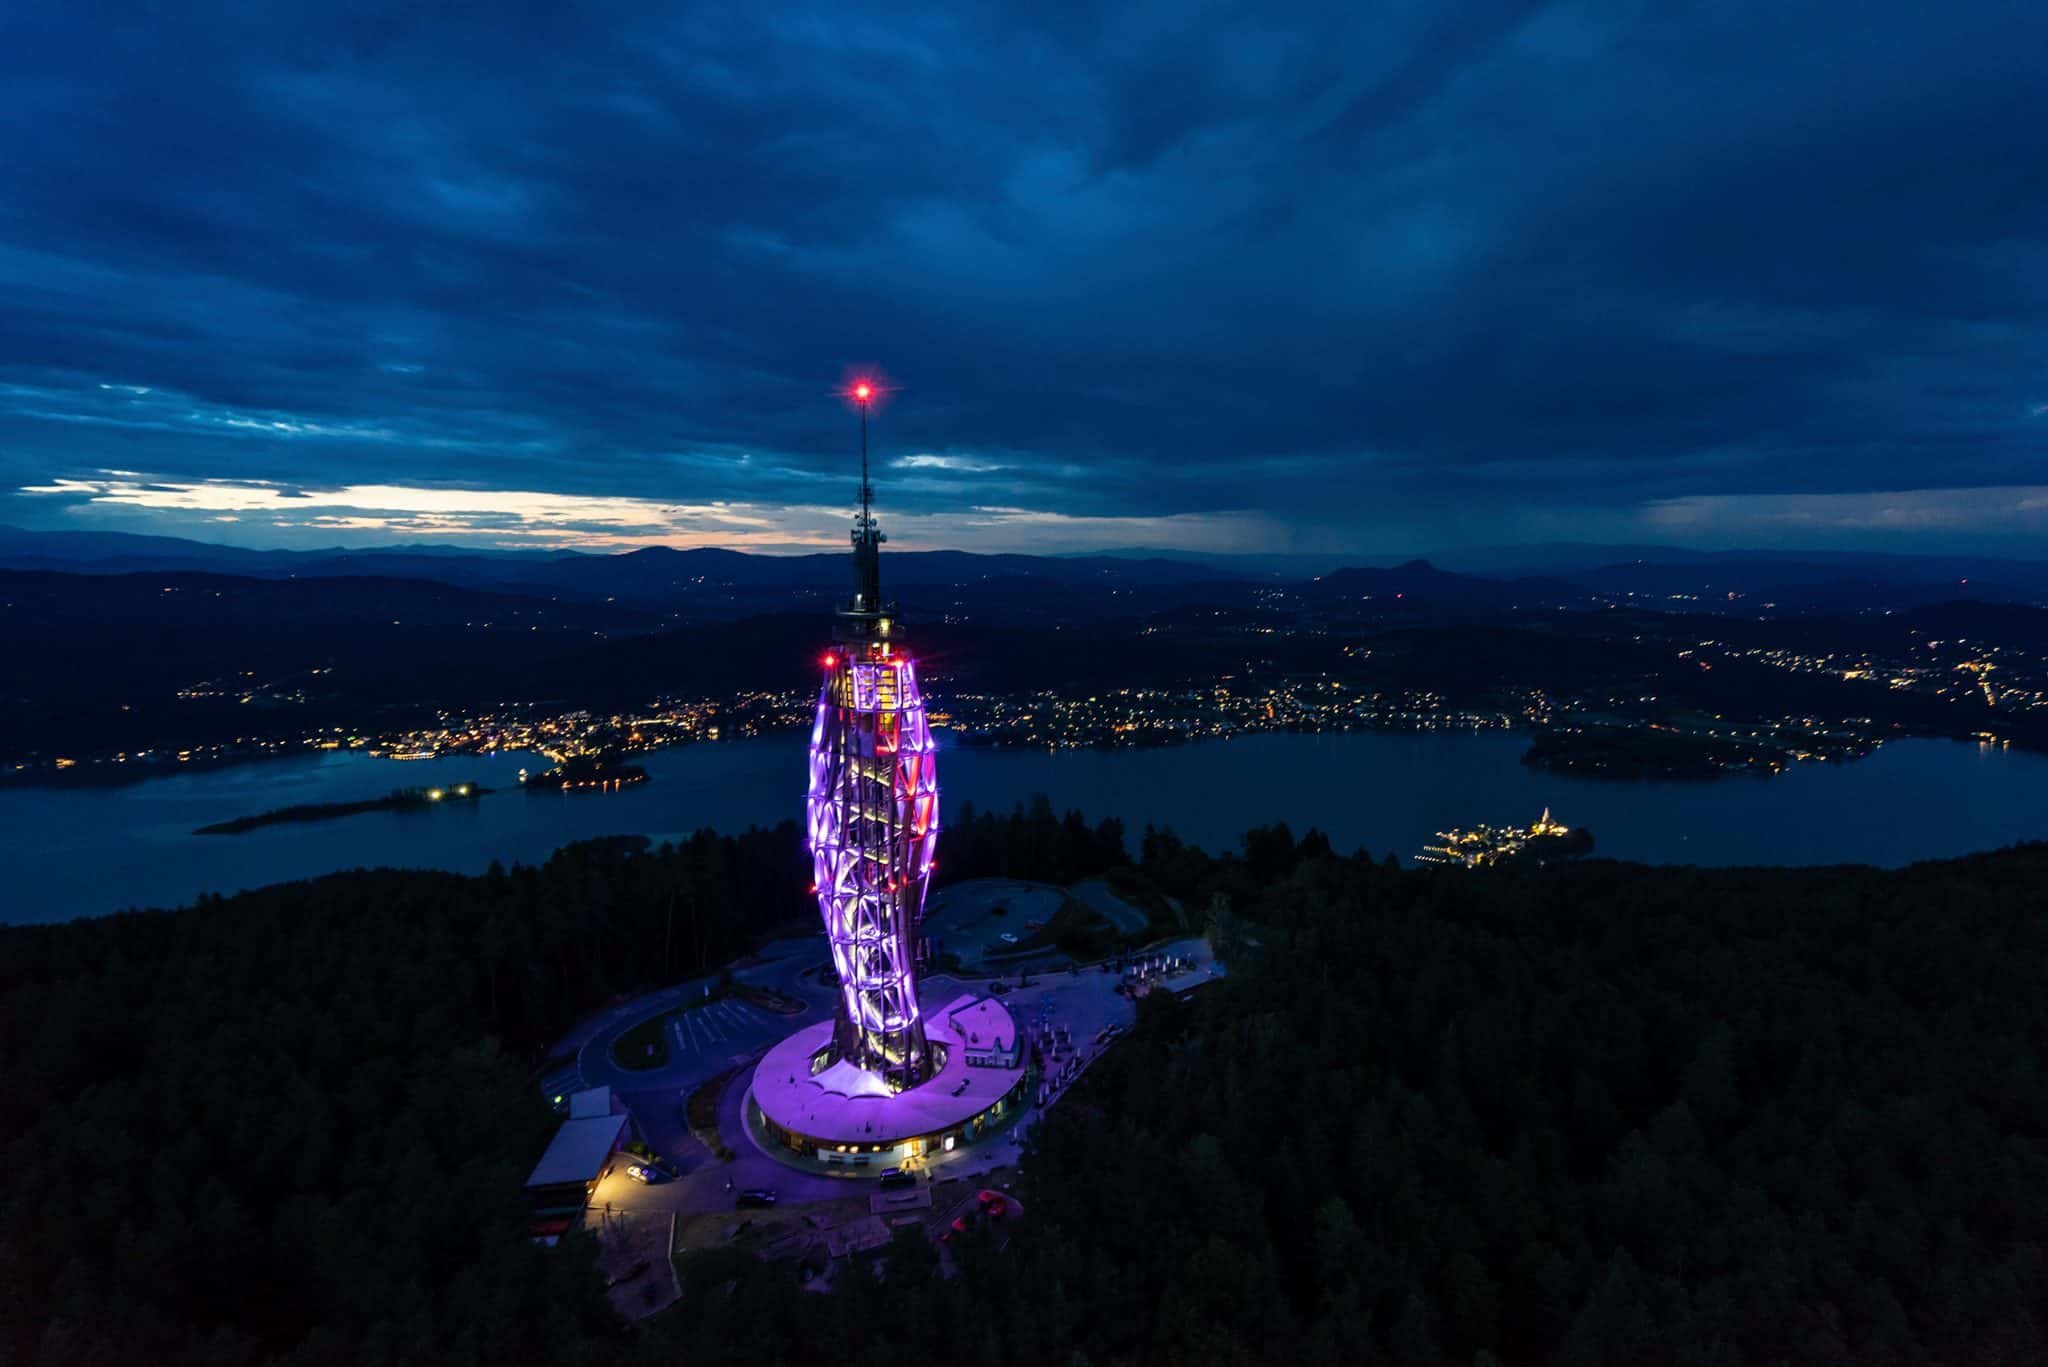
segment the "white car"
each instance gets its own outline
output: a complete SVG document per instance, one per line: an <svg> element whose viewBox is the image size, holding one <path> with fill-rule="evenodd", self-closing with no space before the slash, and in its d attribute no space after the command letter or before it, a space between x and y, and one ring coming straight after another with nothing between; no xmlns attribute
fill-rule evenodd
<svg viewBox="0 0 2048 1367"><path fill-rule="evenodd" d="M627 1167L627 1175L634 1180L646 1184L652 1184L656 1179L654 1172L649 1166L636 1163Z"/></svg>
<svg viewBox="0 0 2048 1367"><path fill-rule="evenodd" d="M1013 945L1019 943L1019 938L1016 934L1008 932L1003 932L999 937L1004 943Z"/></svg>

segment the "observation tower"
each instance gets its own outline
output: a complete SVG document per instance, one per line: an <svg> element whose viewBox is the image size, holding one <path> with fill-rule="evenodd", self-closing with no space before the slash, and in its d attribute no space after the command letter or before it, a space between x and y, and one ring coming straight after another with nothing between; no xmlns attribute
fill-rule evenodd
<svg viewBox="0 0 2048 1367"><path fill-rule="evenodd" d="M1019 1030L1007 1007L993 997L968 991L939 1006L919 1000L914 953L939 828L934 746L912 656L902 650L891 608L880 595L879 550L885 539L874 519L868 471L867 421L881 388L863 379L846 392L860 413L861 479L852 534L854 594L837 612L809 747L806 828L820 910L839 989L832 1019L801 1027L767 1052L756 1070L745 1108L748 1125L762 1145L829 1168L858 1169L911 1161L976 1140L1023 1104L1028 1071Z"/></svg>
<svg viewBox="0 0 2048 1367"><path fill-rule="evenodd" d="M860 413L862 464L858 512L851 532L855 592L837 614L836 645L824 658L824 679L810 742L807 829L820 907L842 993L832 1042L836 1057L879 1077L892 1093L917 1085L930 1074L930 1050L919 1009L914 970L915 927L921 918L938 827L938 798L932 741L913 661L892 638L893 623L879 589L879 547L885 539L873 517L867 453L867 417L877 389L862 380L849 392Z"/></svg>

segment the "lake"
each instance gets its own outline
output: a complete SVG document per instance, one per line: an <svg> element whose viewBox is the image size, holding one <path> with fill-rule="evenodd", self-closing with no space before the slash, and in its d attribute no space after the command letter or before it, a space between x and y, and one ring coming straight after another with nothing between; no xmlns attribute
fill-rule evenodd
<svg viewBox="0 0 2048 1367"><path fill-rule="evenodd" d="M1904 863L2048 837L2048 756L1947 741L1897 740L1855 764L1803 764L1776 778L1733 777L1711 782L1611 782L1538 773L1519 763L1527 738L1513 733L1271 734L1141 751L947 750L939 771L948 813L964 802L1004 809L1039 792L1094 819L1117 814L1134 840L1148 821L1212 849L1233 846L1246 827L1278 821L1324 830L1339 849L1412 857L1436 831L1454 825L1526 823L1548 805L1560 820L1593 830L1600 854L1651 862L1734 864ZM152 779L123 789L0 790L0 822L8 854L0 922L50 921L138 906L176 906L207 890L225 892L361 866L419 867L478 873L492 862L537 862L565 841L619 833L673 835L708 826L727 831L797 817L802 802L803 736L679 746L641 758L653 781L609 794L529 796L517 788L518 769L546 769L545 758L517 753L400 763L346 751ZM194 836L196 826L286 806L374 798L395 788L468 779L498 790L471 804L272 826L237 836Z"/></svg>

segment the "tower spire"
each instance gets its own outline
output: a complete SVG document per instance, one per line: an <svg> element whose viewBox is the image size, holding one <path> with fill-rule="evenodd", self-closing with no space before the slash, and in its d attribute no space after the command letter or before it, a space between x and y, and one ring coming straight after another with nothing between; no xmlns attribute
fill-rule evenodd
<svg viewBox="0 0 2048 1367"><path fill-rule="evenodd" d="M879 530L872 511L872 487L870 482L867 431L868 413L878 390L873 383L864 379L855 382L849 393L859 411L861 462L859 508L851 536L854 555L855 596L846 615L855 618L860 628L870 630L879 623L882 606L879 585L879 546L887 539Z"/></svg>

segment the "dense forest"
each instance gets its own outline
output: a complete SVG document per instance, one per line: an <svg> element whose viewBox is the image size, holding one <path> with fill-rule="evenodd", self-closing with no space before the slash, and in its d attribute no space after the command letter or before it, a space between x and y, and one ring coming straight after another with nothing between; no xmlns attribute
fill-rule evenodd
<svg viewBox="0 0 2048 1367"><path fill-rule="evenodd" d="M519 1184L551 1124L528 1081L563 1028L620 992L695 974L812 915L794 827L652 848L631 840L572 847L543 865L480 876L360 872L162 912L0 932L0 1165L0 1360L44 1362L842 1362L1443 1364L2028 1363L2048 1359L2048 1089L2037 1057L2048 1030L2048 845L1893 871L1652 869L1601 862L1541 870L1409 871L1275 827L1219 858L1148 829L1130 861L1115 828L1036 808L956 822L939 856L945 878L987 873L1066 880L1116 869L1209 927L1233 965L1229 979L1181 1003L1147 999L1138 1026L1045 1121L1026 1151L1019 1192L1031 1216L1001 1253L970 1242L948 1280L922 1242L886 1249L829 1295L800 1290L795 1269L725 1251L686 1255L678 1307L630 1329L611 1317L585 1247L526 1244Z"/></svg>
<svg viewBox="0 0 2048 1367"><path fill-rule="evenodd" d="M916 1255L883 1266L907 1311L878 1332L861 1285L836 1300L800 1294L779 1270L712 1258L696 1271L694 1308L659 1325L668 1359L891 1363L965 1355L1014 1363L1734 1364L1738 1363L2017 1364L2048 1360L2039 1314L2048 1285L2048 1097L2037 1057L2048 1019L2037 984L2048 965L2048 846L1888 872L1854 869L1701 871L1598 864L1543 871L1407 873L1270 829L1248 836L1245 857L1217 861L1151 833L1143 868L1177 897L1203 897L1244 946L1232 981L1179 1006L1148 1003L1139 1029L1042 1128L1027 1158L1022 1194L1034 1218L1000 1259L973 1260L947 1285Z"/></svg>
<svg viewBox="0 0 2048 1367"><path fill-rule="evenodd" d="M422 872L363 872L276 886L170 913L141 913L0 932L0 1072L9 1082L0 1135L0 1362L247 1362L290 1353L303 1362L572 1360L610 1321L586 1256L556 1256L525 1243L524 1176L555 1124L528 1081L549 1044L580 1015L622 991L705 972L809 908L806 865L794 825L649 849L641 839L572 845L541 866L468 877Z"/></svg>

